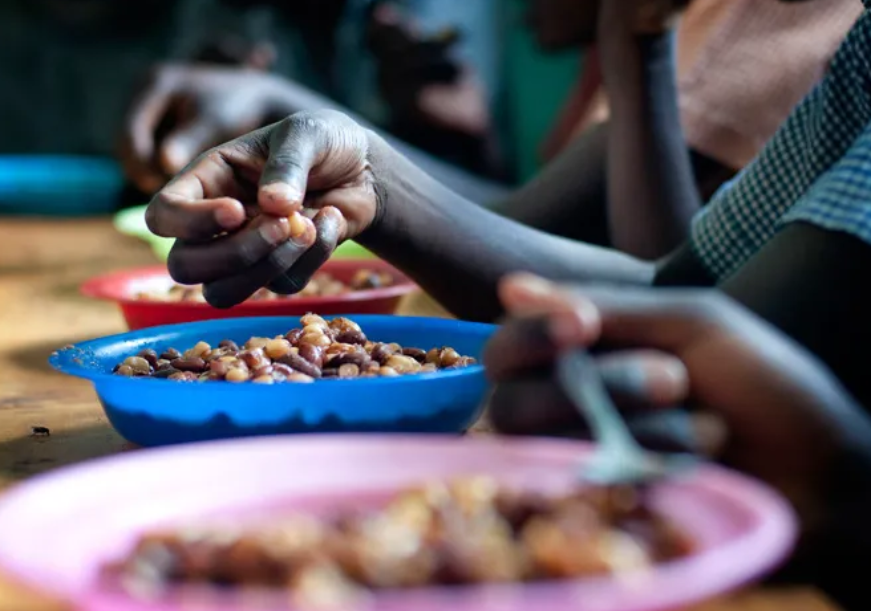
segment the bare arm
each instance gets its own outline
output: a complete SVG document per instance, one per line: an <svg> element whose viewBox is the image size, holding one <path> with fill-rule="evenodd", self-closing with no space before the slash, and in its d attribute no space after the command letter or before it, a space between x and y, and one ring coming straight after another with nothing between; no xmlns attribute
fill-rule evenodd
<svg viewBox="0 0 871 611"><path fill-rule="evenodd" d="M361 125L376 132L392 147L436 179L467 199L484 204L498 201L504 198L510 191L509 187L472 174L442 161L384 132L364 119L326 97L292 82L277 78L276 91L274 98L273 109L276 120L300 110L330 109L341 112L352 118Z"/></svg>
<svg viewBox="0 0 871 611"><path fill-rule="evenodd" d="M871 406L871 382L867 369L867 348L871 339L871 328L866 322L871 305L871 293L860 279L871 266L871 246L846 233L825 230L810 224L798 223L788 226L774 237L762 250L721 286L722 290L765 318L804 345L832 369L852 394L865 406Z"/></svg>
<svg viewBox="0 0 871 611"><path fill-rule="evenodd" d="M848 390L864 405L871 406L871 379L867 374L867 347L871 341L871 328L867 324L867 313L871 308L871 294L860 279L864 270L871 268L871 246L846 233L825 230L810 224L796 223L787 226L732 276L718 286L721 290L783 331L816 355L836 374ZM690 246L685 245L663 263L657 271L655 284L663 286L712 286L715 282Z"/></svg>
<svg viewBox="0 0 871 611"><path fill-rule="evenodd" d="M552 236L512 221L467 201L427 175L389 147L384 141L373 136L372 163L380 193L382 215L369 231L360 236L359 241L379 255L400 267L454 314L467 319L492 320L502 313L495 290L499 279L507 273L525 270L553 279L649 285L653 278L654 266L618 252Z"/></svg>
<svg viewBox="0 0 871 611"><path fill-rule="evenodd" d="M610 245L610 241L607 214L606 161L608 125L602 124L593 127L577 138L559 155L531 180L490 208L499 214L543 231L597 245Z"/></svg>
<svg viewBox="0 0 871 611"><path fill-rule="evenodd" d="M611 236L616 249L650 260L663 256L682 243L687 236L691 218L701 205L681 127L674 71L672 34L636 36L619 25L602 24L606 36L600 35L604 78L611 108L610 137L608 147L609 213Z"/></svg>

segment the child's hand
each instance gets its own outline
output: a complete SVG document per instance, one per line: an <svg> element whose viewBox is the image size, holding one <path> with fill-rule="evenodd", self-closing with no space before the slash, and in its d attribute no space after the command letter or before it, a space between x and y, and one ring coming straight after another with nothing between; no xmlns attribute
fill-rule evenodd
<svg viewBox="0 0 871 611"><path fill-rule="evenodd" d="M160 236L178 238L167 263L174 280L187 284L205 283L205 297L214 307L229 307L241 302L266 284L278 292L291 293L301 290L342 240L357 236L371 224L376 215L377 200L374 180L370 167L370 133L343 114L331 111L304 112L210 150L198 157L152 199L145 216L150 230Z"/></svg>
<svg viewBox="0 0 871 611"><path fill-rule="evenodd" d="M121 158L127 175L139 189L147 193L154 193L203 151L256 129L279 117L312 108L314 104L308 91L296 84L263 71L249 68L200 64L168 64L157 67L130 107L122 136Z"/></svg>
<svg viewBox="0 0 871 611"><path fill-rule="evenodd" d="M633 410L669 406L681 401L697 411L715 416L726 429L715 457L731 466L767 481L790 498L809 523L818 511L814 503L825 497L837 471L851 454L867 457L869 422L826 369L808 353L738 305L712 291L605 288L562 288L527 275L504 280L500 294L510 318L491 340L484 358L490 376L498 385L490 405L494 426L509 433L561 433L575 428L580 419L555 384L551 365L560 351L578 347L597 346L611 350L599 359L606 385L613 391L633 395ZM859 470L871 477L871 460L864 458Z"/></svg>

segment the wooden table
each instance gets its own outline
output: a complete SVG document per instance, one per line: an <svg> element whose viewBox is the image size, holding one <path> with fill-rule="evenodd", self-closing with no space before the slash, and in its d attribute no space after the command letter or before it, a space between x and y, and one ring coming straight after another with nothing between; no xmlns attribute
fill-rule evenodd
<svg viewBox="0 0 871 611"><path fill-rule="evenodd" d="M89 384L54 373L45 362L52 350L78 340L124 331L123 320L114 305L89 300L78 295L78 285L90 276L113 269L155 262L146 245L116 234L107 220L46 221L0 219L0 491L24 478L65 465L130 449L108 424ZM704 607L704 611L834 611L822 598L809 591L753 591ZM53 611L67 609L61 602L49 600L8 582L0 574L0 611ZM404 304L405 313L440 314L438 306L423 297ZM46 426L52 431L49 438L30 437L32 426ZM45 550L46 558L50 558L51 550Z"/></svg>

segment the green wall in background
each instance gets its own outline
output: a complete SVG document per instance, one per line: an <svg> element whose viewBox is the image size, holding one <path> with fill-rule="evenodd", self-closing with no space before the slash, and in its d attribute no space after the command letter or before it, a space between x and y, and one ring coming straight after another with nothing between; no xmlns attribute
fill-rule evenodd
<svg viewBox="0 0 871 611"><path fill-rule="evenodd" d="M539 51L533 38L524 25L522 15L526 0L502 0L502 21L504 25L503 50L505 63L503 67L504 120L511 137L514 160L520 179L524 181L534 175L541 165L539 151L543 139L552 126L558 113L579 73L581 58L579 52L574 52L546 55Z"/></svg>

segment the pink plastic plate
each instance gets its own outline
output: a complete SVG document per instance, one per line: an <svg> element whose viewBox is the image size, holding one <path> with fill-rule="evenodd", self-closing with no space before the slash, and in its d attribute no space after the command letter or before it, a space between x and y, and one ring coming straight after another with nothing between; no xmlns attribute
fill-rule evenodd
<svg viewBox="0 0 871 611"><path fill-rule="evenodd" d="M24 483L0 500L0 567L26 582L71 600L82 611L175 611L195 609L252 610L251 601L214 593L182 596L151 602L135 600L98 581L98 567L128 550L137 535L152 527L212 516L305 510L330 502L365 502L375 495L433 479L468 474L493 474L510 485L549 490L570 486L577 461L590 455L587 446L563 441L412 437L311 436L304 438L267 438L203 444L133 453L62 470ZM661 484L654 492L654 502L696 539L701 551L689 558L660 566L642 574L523 586L414 590L373 597L364 608L379 611L565 611L661 611L685 607L716 596L762 576L784 559L794 540L797 525L787 505L768 489L744 477L713 467L704 467L683 481ZM288 609L286 599L276 596L258 600L258 610Z"/></svg>

